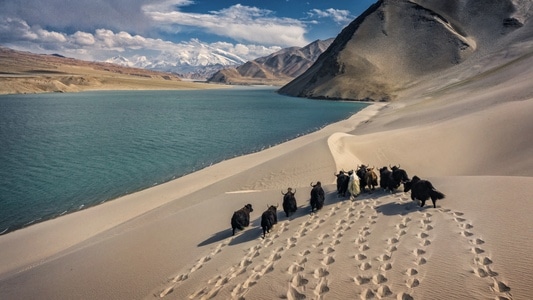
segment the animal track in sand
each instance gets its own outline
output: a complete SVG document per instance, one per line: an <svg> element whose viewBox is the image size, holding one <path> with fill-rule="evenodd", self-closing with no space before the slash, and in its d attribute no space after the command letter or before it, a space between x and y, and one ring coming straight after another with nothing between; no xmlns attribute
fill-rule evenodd
<svg viewBox="0 0 533 300"><path fill-rule="evenodd" d="M370 277L366 277L359 275L358 275L354 278L354 282L359 285L363 285L368 283L373 279Z"/></svg>
<svg viewBox="0 0 533 300"><path fill-rule="evenodd" d="M314 292L316 296L320 299L325 293L329 292L329 288L327 280L325 277L319 279L315 289Z"/></svg>
<svg viewBox="0 0 533 300"><path fill-rule="evenodd" d="M206 286L188 297L192 299L197 298L210 299L216 296L221 289L229 284L233 280L247 273L249 267L253 264L255 259L260 256L261 250L268 249L269 246L273 245L280 236L281 233L288 230L288 222L280 222L274 232L266 239L261 240L261 242L251 247L247 250L245 255L239 263L230 268L225 272L221 272L222 275L218 275L207 281ZM234 287L231 292L233 298L242 299L252 286L253 286L266 274L273 271L275 263L281 259L284 251L289 248L293 247L298 240L295 238L287 238L283 246L279 246L272 250L263 263L255 266L249 273L248 277Z"/></svg>
<svg viewBox="0 0 533 300"><path fill-rule="evenodd" d="M298 288L293 286L290 282L287 294L287 299L290 300L299 300L306 299L306 295L298 291Z"/></svg>
<svg viewBox="0 0 533 300"><path fill-rule="evenodd" d="M316 254L323 256L318 260L323 267L316 268L313 272L313 283L307 278L305 278L305 265L309 259L314 260L314 254L310 249L306 249L298 253L299 261L295 262L288 268L288 272L292 275L287 292L287 299L304 299L310 296L306 293L310 291L319 299L330 290L327 278L329 275L328 267L336 262L334 256L336 246L340 244L346 230L352 229L349 225L349 217L342 218L336 221L333 231L316 235L309 234L318 229L324 224L331 220L331 216L337 215L338 212L344 212L345 216L349 216L355 210L352 204L345 210L343 202L329 209L326 214L321 218L316 214L310 216L308 220L302 223L297 231L297 237L307 236L310 237L315 237L315 242L310 245L317 250ZM299 240L288 240L286 241L297 243ZM312 289L307 288L310 284Z"/></svg>
<svg viewBox="0 0 533 300"><path fill-rule="evenodd" d="M159 297L162 298L168 295L173 292L178 285L188 279L191 274L198 270L202 268L205 263L209 262L212 258L223 250L223 248L227 246L231 240L229 241L225 241L218 244L211 252L211 253L206 256L202 257L189 269L187 273L181 274L176 276L170 280L170 284L160 292Z"/></svg>
<svg viewBox="0 0 533 300"><path fill-rule="evenodd" d="M324 267L320 267L315 270L314 273L313 272L315 278L320 278L325 277L329 275L329 271L325 268Z"/></svg>
<svg viewBox="0 0 533 300"><path fill-rule="evenodd" d="M473 256L472 274L476 275L479 278L486 278L488 286L494 292L496 299L513 299L510 293L511 289L508 285L497 278L498 274L490 268L493 262L491 257L485 255L486 251L482 247L485 243L485 241L479 237L475 237L474 226L465 216L463 212L449 210L441 210L450 215L452 220L456 223L460 232L460 236L464 237L472 246L469 248L470 252Z"/></svg>

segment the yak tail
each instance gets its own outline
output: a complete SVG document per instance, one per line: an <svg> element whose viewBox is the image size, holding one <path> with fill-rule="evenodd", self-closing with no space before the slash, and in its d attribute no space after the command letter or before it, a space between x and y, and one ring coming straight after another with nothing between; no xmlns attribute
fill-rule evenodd
<svg viewBox="0 0 533 300"><path fill-rule="evenodd" d="M431 198L434 199L443 199L445 198L445 194L442 193L434 189L433 188L430 192Z"/></svg>

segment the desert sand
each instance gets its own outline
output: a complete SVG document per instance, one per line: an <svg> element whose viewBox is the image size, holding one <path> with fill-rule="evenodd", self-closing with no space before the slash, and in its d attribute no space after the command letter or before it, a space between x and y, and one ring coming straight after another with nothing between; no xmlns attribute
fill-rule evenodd
<svg viewBox="0 0 533 300"><path fill-rule="evenodd" d="M318 131L259 152L228 160L172 181L90 208L0 236L0 299L11 299L533 299L533 251L533 117L533 45L531 24L526 22L523 30L518 31L489 51L478 51L458 65L420 77L397 93L393 102L373 103L350 118L328 126ZM337 196L334 174L341 170L355 169L360 164L375 166L401 165L411 177L416 175L431 182L446 198L438 201L435 209L429 202L421 209L401 187L391 194L378 188L370 193L364 192L353 200ZM282 204L282 192L289 187L295 189L299 210L288 219L279 209L278 222L265 238L261 238L260 217L268 205ZM254 205L250 226L232 237L230 225L231 214L248 203ZM309 204L310 182L322 181L326 194L325 207L311 215ZM344 85L339 88L349 90L352 86Z"/></svg>
<svg viewBox="0 0 533 300"><path fill-rule="evenodd" d="M503 64L497 64L495 55L475 77L470 68L454 74L456 80L448 82L439 78L406 91L398 101L373 104L348 119L260 152L228 160L175 180L104 204L0 236L0 294L6 299L388 299L532 299L533 231L532 205L533 185L533 117L532 56L521 54L514 57L507 52ZM421 209L402 188L391 194L377 188L373 193L364 192L353 200L346 197L337 197L334 172L352 169L362 163L378 167L399 163L410 175L427 179L447 197L437 202L437 209L430 204ZM268 204L281 204L281 191L289 187L295 188L299 210L287 219L280 208L279 221L265 239L261 238L260 217ZM231 237L230 219L233 212L248 203L254 206L249 227ZM326 194L325 207L317 213L310 215L309 202L310 182L322 181Z"/></svg>

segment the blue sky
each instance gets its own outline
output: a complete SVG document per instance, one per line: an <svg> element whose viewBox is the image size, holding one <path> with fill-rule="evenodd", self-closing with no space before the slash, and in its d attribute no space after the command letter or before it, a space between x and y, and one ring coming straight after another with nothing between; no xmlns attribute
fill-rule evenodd
<svg viewBox="0 0 533 300"><path fill-rule="evenodd" d="M303 46L317 39L325 39L336 36L340 31L374 2L369 0L304 1L298 0L259 0L240 1L218 0L31 0L0 0L0 45L16 49L40 53L57 53L72 57L90 60L102 60L116 55L159 56L193 47L199 43L209 45L247 59L259 57L289 46Z"/></svg>

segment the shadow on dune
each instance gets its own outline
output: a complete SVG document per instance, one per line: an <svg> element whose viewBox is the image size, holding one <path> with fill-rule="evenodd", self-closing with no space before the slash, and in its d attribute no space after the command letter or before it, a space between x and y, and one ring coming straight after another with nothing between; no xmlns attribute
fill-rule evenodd
<svg viewBox="0 0 533 300"><path fill-rule="evenodd" d="M414 202L400 203L394 202L383 204L377 207L376 206L376 211L383 214L384 215L403 215L414 212L424 210L430 207L426 205L424 208L419 207L416 202L412 201Z"/></svg>
<svg viewBox="0 0 533 300"><path fill-rule="evenodd" d="M242 231L237 231L234 237L229 243L228 245L236 245L238 244L247 242L260 238L262 234L262 230L260 226L261 219L260 217L253 220L250 224L250 226L246 228ZM230 229L229 234L231 237L231 231ZM279 213L278 216L279 218Z"/></svg>
<svg viewBox="0 0 533 300"><path fill-rule="evenodd" d="M262 233L260 225L260 217L250 222L250 226L241 231L236 229L235 236L232 236L232 231L231 227L220 231L214 234L210 237L198 244L197 247L201 247L207 245L219 242L229 238L234 238L227 245L234 245L250 241L260 237ZM280 216L278 213L278 217Z"/></svg>
<svg viewBox="0 0 533 300"><path fill-rule="evenodd" d="M207 239L198 244L197 246L200 247L211 244L219 242L229 237L231 237L232 233L231 227L227 229L225 229L216 233Z"/></svg>

